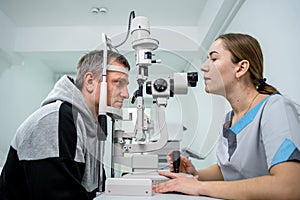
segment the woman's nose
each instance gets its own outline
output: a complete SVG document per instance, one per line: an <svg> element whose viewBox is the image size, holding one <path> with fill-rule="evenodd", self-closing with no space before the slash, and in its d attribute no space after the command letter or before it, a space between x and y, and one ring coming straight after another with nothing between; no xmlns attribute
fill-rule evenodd
<svg viewBox="0 0 300 200"><path fill-rule="evenodd" d="M209 60L207 60L200 66L200 70L204 72L207 72L209 68L209 62L208 64Z"/></svg>

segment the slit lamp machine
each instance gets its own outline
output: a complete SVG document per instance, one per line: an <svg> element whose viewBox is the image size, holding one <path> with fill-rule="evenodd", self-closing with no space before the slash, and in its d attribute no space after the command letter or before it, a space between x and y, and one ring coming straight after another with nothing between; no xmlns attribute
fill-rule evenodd
<svg viewBox="0 0 300 200"><path fill-rule="evenodd" d="M168 178L158 175L159 164L161 160L165 160L166 151L171 150L179 152L180 148L180 140L169 140L168 128L166 122L165 111L168 99L173 96L179 94L183 95L188 93L188 87L193 87L197 86L198 76L197 72L179 73L174 73L172 78L159 78L148 82L149 68L152 64L160 62L159 60L154 60L152 52L157 49L159 45L159 41L150 37L150 27L148 19L142 16L135 17L133 10L129 17L128 29L126 38L120 45L112 45L111 41L104 32L102 35L103 49L103 77L101 85L101 96L99 104L99 121L103 131L107 131L107 127L106 114L112 118L111 177L106 180L105 189L105 194L110 195L117 195L152 196L152 185L162 181L168 180ZM123 130L115 130L115 122L123 120L122 109L113 108L107 106L107 98L106 72L110 67L107 62L107 49L115 49L125 43L129 36L130 32L132 48L135 50L136 67L138 72L136 79L138 88L133 95L132 102L136 104L136 119L134 131L128 133ZM148 117L145 113L144 96L144 87L147 94L152 96L156 108L157 124L159 135L159 139L155 140L147 140L147 136L146 132L150 130L150 121ZM117 164L127 166L133 171L120 177L115 177L115 165ZM124 68L120 69L111 69L124 72Z"/></svg>

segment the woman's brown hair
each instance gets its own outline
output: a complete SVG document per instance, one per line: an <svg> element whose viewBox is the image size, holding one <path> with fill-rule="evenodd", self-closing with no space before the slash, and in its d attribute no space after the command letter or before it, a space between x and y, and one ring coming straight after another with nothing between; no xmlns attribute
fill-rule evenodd
<svg viewBox="0 0 300 200"><path fill-rule="evenodd" d="M246 34L234 33L225 34L221 35L216 39L221 39L224 45L224 48L231 52L232 57L231 59L233 63L237 63L243 60L248 60L250 64L249 70L251 79L258 92L264 94L272 94L277 92L276 88L266 83L266 79L263 76L263 56L261 48L259 43L256 39L251 36Z"/></svg>

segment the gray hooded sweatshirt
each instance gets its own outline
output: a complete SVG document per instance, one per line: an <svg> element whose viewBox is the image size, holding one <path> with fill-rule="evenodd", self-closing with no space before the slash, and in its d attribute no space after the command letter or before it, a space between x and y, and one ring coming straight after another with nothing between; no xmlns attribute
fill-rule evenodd
<svg viewBox="0 0 300 200"><path fill-rule="evenodd" d="M75 194L75 199L86 197L90 195L89 193L98 188L99 177L103 180L102 174L100 172L100 161L103 156L103 142L107 137L103 134L99 134L100 128L99 124L88 107L80 91L74 84L70 78L63 76L55 85L53 89L48 95L42 103L40 108L27 118L19 128L12 142L11 147L6 166L4 166L0 181L0 200L4 189L7 196L9 186L17 188L23 188L28 195L33 197L47 199L65 199ZM21 177L25 176L24 181L20 181L20 176L16 182L23 182L26 186L14 186L13 178L8 177L14 173L10 171L11 165L18 165L19 171ZM55 187L63 187L57 191ZM45 191L40 193L35 190L40 190ZM47 187L53 187L55 188L44 189ZM7 197L2 199L13 199ZM56 193L52 197L51 193ZM26 188L30 187L28 192Z"/></svg>

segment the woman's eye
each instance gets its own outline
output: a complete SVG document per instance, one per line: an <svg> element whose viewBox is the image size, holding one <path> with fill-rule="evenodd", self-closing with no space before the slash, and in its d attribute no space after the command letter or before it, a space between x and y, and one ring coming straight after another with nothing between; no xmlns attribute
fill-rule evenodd
<svg viewBox="0 0 300 200"><path fill-rule="evenodd" d="M207 57L207 60L213 61L213 63L216 59L217 58Z"/></svg>

